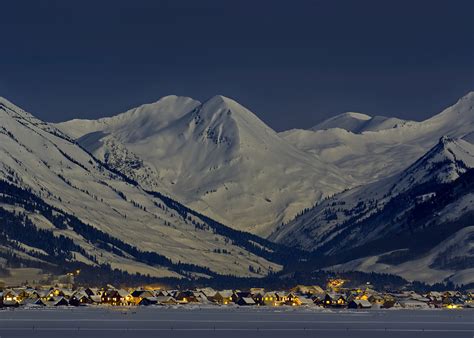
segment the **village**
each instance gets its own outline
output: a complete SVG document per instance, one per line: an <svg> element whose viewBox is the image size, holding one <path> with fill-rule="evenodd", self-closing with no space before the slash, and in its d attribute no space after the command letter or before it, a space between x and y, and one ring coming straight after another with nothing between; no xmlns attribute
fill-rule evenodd
<svg viewBox="0 0 474 338"><path fill-rule="evenodd" d="M99 288L95 287L73 287L69 284L58 284L54 286L37 286L33 287L26 285L15 287L0 286L0 309L24 307L31 308L54 307L101 306L131 307L136 306L189 306L196 305L248 307L254 306L275 307L301 307L347 309L453 309L474 308L474 292L446 291L441 292L433 291L422 294L407 290L378 292L368 283L355 288L343 287L346 281L341 279L330 279L324 289L320 286L314 285L298 285L288 290L278 291L261 288L251 288L247 290L215 290L209 287L184 290L171 290L155 286L149 286L134 288L116 288L111 285Z"/></svg>

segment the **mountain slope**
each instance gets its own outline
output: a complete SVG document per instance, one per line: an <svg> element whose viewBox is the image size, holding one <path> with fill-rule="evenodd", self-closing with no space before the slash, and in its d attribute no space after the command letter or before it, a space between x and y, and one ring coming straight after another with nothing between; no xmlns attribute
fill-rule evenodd
<svg viewBox="0 0 474 338"><path fill-rule="evenodd" d="M352 253L352 258L362 257L354 260L345 259L344 263L329 268L335 270L354 270L396 274L411 280L418 280L432 283L447 280L451 281L458 285L474 283L474 179L474 169L469 169L466 173L453 182L429 188L436 193L430 193L427 200L418 200L414 206L395 220L401 230L397 233L388 233L382 241L366 244L365 254L360 255L361 251L356 249Z"/></svg>
<svg viewBox="0 0 474 338"><path fill-rule="evenodd" d="M93 121L74 120L57 125L60 129L74 137L98 158L153 190L163 191L204 214L239 229L266 236L274 230L275 226L292 218L300 211L327 196L340 191L352 184L350 180L343 177L335 167L322 162L317 158L297 149L284 140L250 111L231 99L221 96L216 96L200 105L188 99L192 108L185 114L181 109L177 114L160 115L161 100L151 109L146 112L146 121L153 121L157 117L160 123L148 122L155 127L151 128L138 121L135 116L129 112L110 118ZM173 97L174 101L186 99Z"/></svg>
<svg viewBox="0 0 474 338"><path fill-rule="evenodd" d="M24 256L26 248L33 245L21 241L34 228L45 230L47 241L53 241L54 236L67 238L61 243L72 252L54 257L58 253L45 250L55 244L46 241L38 251L42 252L41 259L55 264L67 254L69 260L75 259L89 265L109 264L114 268L133 273L149 274L158 277L181 277L189 273L220 274L243 276L261 276L281 268L275 261L275 246L257 237L235 231L209 219L160 194L150 194L138 184L99 161L54 127L37 119L4 99L0 99L0 182L3 182L0 203L3 219L17 220L17 225L24 224L30 231L18 232L14 227L1 233L2 246L0 253L9 253L14 247L17 254ZM27 259L31 262L39 257L29 255ZM67 239L72 240L75 246L71 246ZM182 262L188 263L183 268Z"/></svg>
<svg viewBox="0 0 474 338"><path fill-rule="evenodd" d="M339 127L335 124L333 129L321 130L291 130L279 134L299 149L310 153L327 162L334 164L346 175L350 176L356 180L358 184L365 184L400 172L433 147L442 135L454 138L461 138L473 132L474 128L474 116L473 112L474 100L474 91L462 98L455 104L434 117L421 122L405 122L397 125L393 128L373 131L364 131L360 134L345 130L343 125Z"/></svg>
<svg viewBox="0 0 474 338"><path fill-rule="evenodd" d="M391 177L366 185L361 186L336 195L316 205L273 234L270 238L278 242L290 243L298 243L305 249L315 249L321 246L345 226L358 223L383 209L387 203L396 198L401 194L418 186L432 182L436 184L448 183L457 179L470 168L474 168L474 146L469 142L442 137L437 145L404 171ZM377 228L377 232L383 232L383 223ZM360 238L360 242L370 239L365 235ZM388 218L383 222L388 224L392 222L392 218ZM337 247L330 247L331 252L337 251ZM376 235L375 231L371 232L370 236ZM344 246L346 242L340 242L340 246Z"/></svg>
<svg viewBox="0 0 474 338"><path fill-rule="evenodd" d="M376 116L372 117L368 115L354 112L348 112L330 118L314 126L310 130L314 131L331 129L335 128L339 128L356 134L360 134L367 131L379 131L402 126L411 122L395 118L380 116Z"/></svg>
<svg viewBox="0 0 474 338"><path fill-rule="evenodd" d="M301 215L272 235L270 239L289 244L296 244L308 249L313 249L322 254L335 257L333 262L341 262L337 269L355 269L399 274L406 278L433 282L454 275L463 275L464 281L474 281L474 274L467 275L463 264L456 267L446 264L442 266L436 262L450 260L445 251L447 247L452 247L453 239L462 237L457 231L468 232L473 231L465 228L474 225L474 187L474 145L463 140L442 137L438 144L407 169L396 175L337 195L323 202ZM454 257L462 257L461 248L456 247L449 253ZM421 261L437 267L433 269L427 268L421 269ZM470 247L470 240L465 239L464 248Z"/></svg>

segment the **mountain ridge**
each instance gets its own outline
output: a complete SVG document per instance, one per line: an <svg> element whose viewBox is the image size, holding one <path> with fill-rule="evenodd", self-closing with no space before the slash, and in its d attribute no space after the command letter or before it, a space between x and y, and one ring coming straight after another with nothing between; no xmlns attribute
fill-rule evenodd
<svg viewBox="0 0 474 338"><path fill-rule="evenodd" d="M84 129L78 142L88 140L83 145L96 156L121 170L125 170L126 174L155 189L163 191L199 211L226 224L231 224L238 229L248 231L265 236L269 234L276 225L289 220L301 210L318 200L341 190L352 183L338 173L338 169L306 154L284 140L253 113L232 99L219 95L211 98L171 121L158 131L154 131L139 139L129 138L129 131L138 129L131 122L117 128L107 128L92 131L100 134L93 134ZM58 124L59 128L66 132L81 127L77 120ZM137 163L136 158L143 164L137 168L127 167L124 162Z"/></svg>
<svg viewBox="0 0 474 338"><path fill-rule="evenodd" d="M59 236L71 239L80 247L96 257L97 263L75 254L76 258L91 266L95 264L109 264L113 268L133 274L137 273L159 277L184 277L195 273L208 271L212 274L244 276L263 276L283 268L257 246L267 248L271 253L273 244L247 234L229 231L219 232L216 227L225 227L187 209L177 202L170 203L170 199L162 195L152 195L122 173L109 168L55 128L35 118L19 109L13 110L2 103L0 107L0 179L24 190L26 201L16 200L13 204L10 196L0 207L13 218L11 212L20 214L37 228ZM161 266L137 260L143 255L158 255L171 261L173 265ZM77 233L86 225L91 227L86 231L100 231L105 242L99 245L91 238L84 237L84 233ZM180 262L186 262L188 271L185 275L176 270ZM30 204L32 196L42 201L42 209L35 210L40 204ZM7 234L3 231L1 239L11 245ZM60 219L51 218L51 213L61 213ZM77 218L78 229L68 223ZM193 272L188 270L192 266L201 268ZM0 255L9 250L1 247ZM16 249L19 256L25 253ZM249 242L258 244L249 247ZM21 242L21 236L14 239ZM117 244L124 248L116 249Z"/></svg>

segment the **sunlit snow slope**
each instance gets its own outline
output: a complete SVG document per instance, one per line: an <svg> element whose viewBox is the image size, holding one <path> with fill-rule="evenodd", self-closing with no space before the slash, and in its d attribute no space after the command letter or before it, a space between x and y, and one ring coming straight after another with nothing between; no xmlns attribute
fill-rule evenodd
<svg viewBox="0 0 474 338"><path fill-rule="evenodd" d="M71 136L100 159L153 190L164 191L180 201L205 214L237 229L249 231L267 237L280 223L289 221L300 211L327 196L353 185L351 179L344 177L335 166L322 162L318 158L296 148L282 138L250 111L233 100L222 96L216 96L201 104L189 98L168 96L155 103L142 106L116 116L95 121L75 120L58 124L58 128Z"/></svg>
<svg viewBox="0 0 474 338"><path fill-rule="evenodd" d="M21 212L36 227L58 236L62 235L73 240L78 250L87 254L89 258L77 253L68 257L92 264L110 263L112 267L133 273L137 272L159 277L166 276L182 277L182 269L175 265L181 262L209 268L209 273L229 274L241 276L261 276L281 268L278 264L271 262L271 248L265 249L266 242L254 236L237 232L191 211L179 203L159 195L146 192L150 187L143 186L110 169L53 126L43 122L4 99L0 99L0 178L2 190L0 194L5 221ZM26 236L19 236L14 228L1 233L0 255L5 245L15 248L18 254L25 255L26 241L21 245L14 243L33 239ZM146 142L147 138L134 125L132 129L118 133L119 137ZM163 107L163 121L154 119L152 124L141 120L149 128L166 128L168 120L164 113L180 114L174 108L168 111ZM136 249L142 252L156 253L171 260L162 265L152 263L160 261L154 256L137 254ZM184 110L196 108L198 104L187 99L178 99ZM42 258L29 252L28 259ZM153 152L154 146L152 141L147 151ZM167 168L165 172L171 173L172 168ZM16 191L13 187L24 189Z"/></svg>

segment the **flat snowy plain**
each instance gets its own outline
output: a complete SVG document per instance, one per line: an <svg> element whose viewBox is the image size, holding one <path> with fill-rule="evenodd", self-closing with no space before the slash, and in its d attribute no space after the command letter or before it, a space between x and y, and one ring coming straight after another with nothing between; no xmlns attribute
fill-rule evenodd
<svg viewBox="0 0 474 338"><path fill-rule="evenodd" d="M231 308L96 308L66 308L64 309L21 309L0 311L0 338L21 337L99 337L103 338L114 337L222 337L230 338L239 337L362 337L366 338L385 337L474 337L474 310L381 310L337 311L305 309Z"/></svg>

